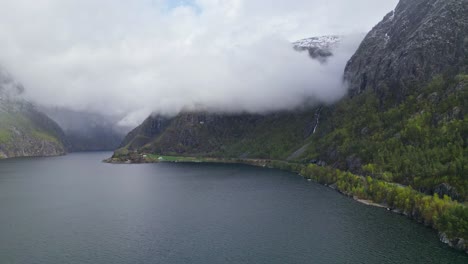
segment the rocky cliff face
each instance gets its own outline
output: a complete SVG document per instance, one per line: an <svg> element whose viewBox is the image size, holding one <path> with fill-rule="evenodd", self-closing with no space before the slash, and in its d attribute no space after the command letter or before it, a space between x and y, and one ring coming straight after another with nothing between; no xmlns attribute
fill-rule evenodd
<svg viewBox="0 0 468 264"><path fill-rule="evenodd" d="M372 89L378 93L380 97L387 98L391 96L400 101L406 96L408 89L428 82L437 74L448 74L466 71L468 56L467 52L468 42L468 0L401 0L395 10L390 12L381 22L370 31L355 54L347 64L345 72L345 79L349 82L352 97L366 90Z"/></svg>
<svg viewBox="0 0 468 264"><path fill-rule="evenodd" d="M25 101L19 97L25 89L18 83L4 70L0 70L0 158L5 158L31 156L50 156L61 155L66 153L64 133L58 125L44 114L36 109L36 107L30 103Z"/></svg>

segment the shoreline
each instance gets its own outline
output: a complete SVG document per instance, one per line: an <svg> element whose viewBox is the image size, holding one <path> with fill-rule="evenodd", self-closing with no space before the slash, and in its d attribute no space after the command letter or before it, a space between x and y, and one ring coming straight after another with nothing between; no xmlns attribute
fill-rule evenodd
<svg viewBox="0 0 468 264"><path fill-rule="evenodd" d="M391 209L387 206L384 204L376 203L371 200L362 199L356 198L358 197L353 197L353 200L357 201L357 202L368 206L372 206L373 207L387 209L385 210L391 211Z"/></svg>
<svg viewBox="0 0 468 264"><path fill-rule="evenodd" d="M36 158L45 158L62 157L72 153L68 152L65 152L65 153L54 154L48 155L34 155L16 156L7 156L9 157L0 156L0 161L3 160L12 160L19 159Z"/></svg>

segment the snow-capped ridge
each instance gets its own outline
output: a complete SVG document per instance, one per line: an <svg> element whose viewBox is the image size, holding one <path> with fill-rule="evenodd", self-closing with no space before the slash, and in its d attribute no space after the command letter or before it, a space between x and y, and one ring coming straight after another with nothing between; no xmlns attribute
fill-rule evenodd
<svg viewBox="0 0 468 264"><path fill-rule="evenodd" d="M335 48L342 40L342 36L334 35L327 35L329 36L325 36L313 37L304 39L293 42L293 46L296 48L301 48L308 49L312 48L327 49L329 50Z"/></svg>
<svg viewBox="0 0 468 264"><path fill-rule="evenodd" d="M327 60L328 57L333 56L333 52L336 47L342 42L343 37L336 35L330 35L326 36L313 37L304 39L292 43L295 50L300 51L308 51L311 58L316 59L323 63Z"/></svg>

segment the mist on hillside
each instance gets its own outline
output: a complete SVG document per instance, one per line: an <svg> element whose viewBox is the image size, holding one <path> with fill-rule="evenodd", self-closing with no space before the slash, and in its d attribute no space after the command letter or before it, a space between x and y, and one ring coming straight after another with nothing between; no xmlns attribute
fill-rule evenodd
<svg viewBox="0 0 468 264"><path fill-rule="evenodd" d="M355 1L331 0L325 5L319 1L276 1L273 6L270 1L220 1L204 0L180 2L168 1L102 1L46 0L33 1L20 0L16 1L0 1L0 64L25 86L24 98L46 107L62 107L78 111L94 112L117 118L121 126L135 126L151 113L173 115L183 110L197 110L264 113L273 111L293 109L304 104L332 103L345 95L348 89L341 79L344 67L366 32L396 5L396 0L389 1L361 0ZM303 38L331 34L347 35L327 63L322 63L294 50L290 42ZM351 6L363 12L355 13L349 11Z"/></svg>

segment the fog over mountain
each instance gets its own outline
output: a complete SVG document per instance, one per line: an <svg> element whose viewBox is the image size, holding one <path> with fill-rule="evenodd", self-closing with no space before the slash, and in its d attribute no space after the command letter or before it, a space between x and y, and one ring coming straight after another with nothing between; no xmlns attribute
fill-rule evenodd
<svg viewBox="0 0 468 264"><path fill-rule="evenodd" d="M346 62L356 49L363 36L360 32L366 32L396 6L397 0L358 0L354 1L342 0L253 1L241 0L224 1L214 0L179 1L151 0L126 1L62 0L0 0L0 64L25 86L27 99L43 105L98 112L119 117L121 125L136 125L150 113L175 114L183 109L203 108L210 110L236 112L263 112L295 108L307 101L312 102L331 103L346 94L347 88L342 82L342 73ZM327 63L322 63L292 49L291 42L303 38L331 34L350 36L344 39Z"/></svg>

